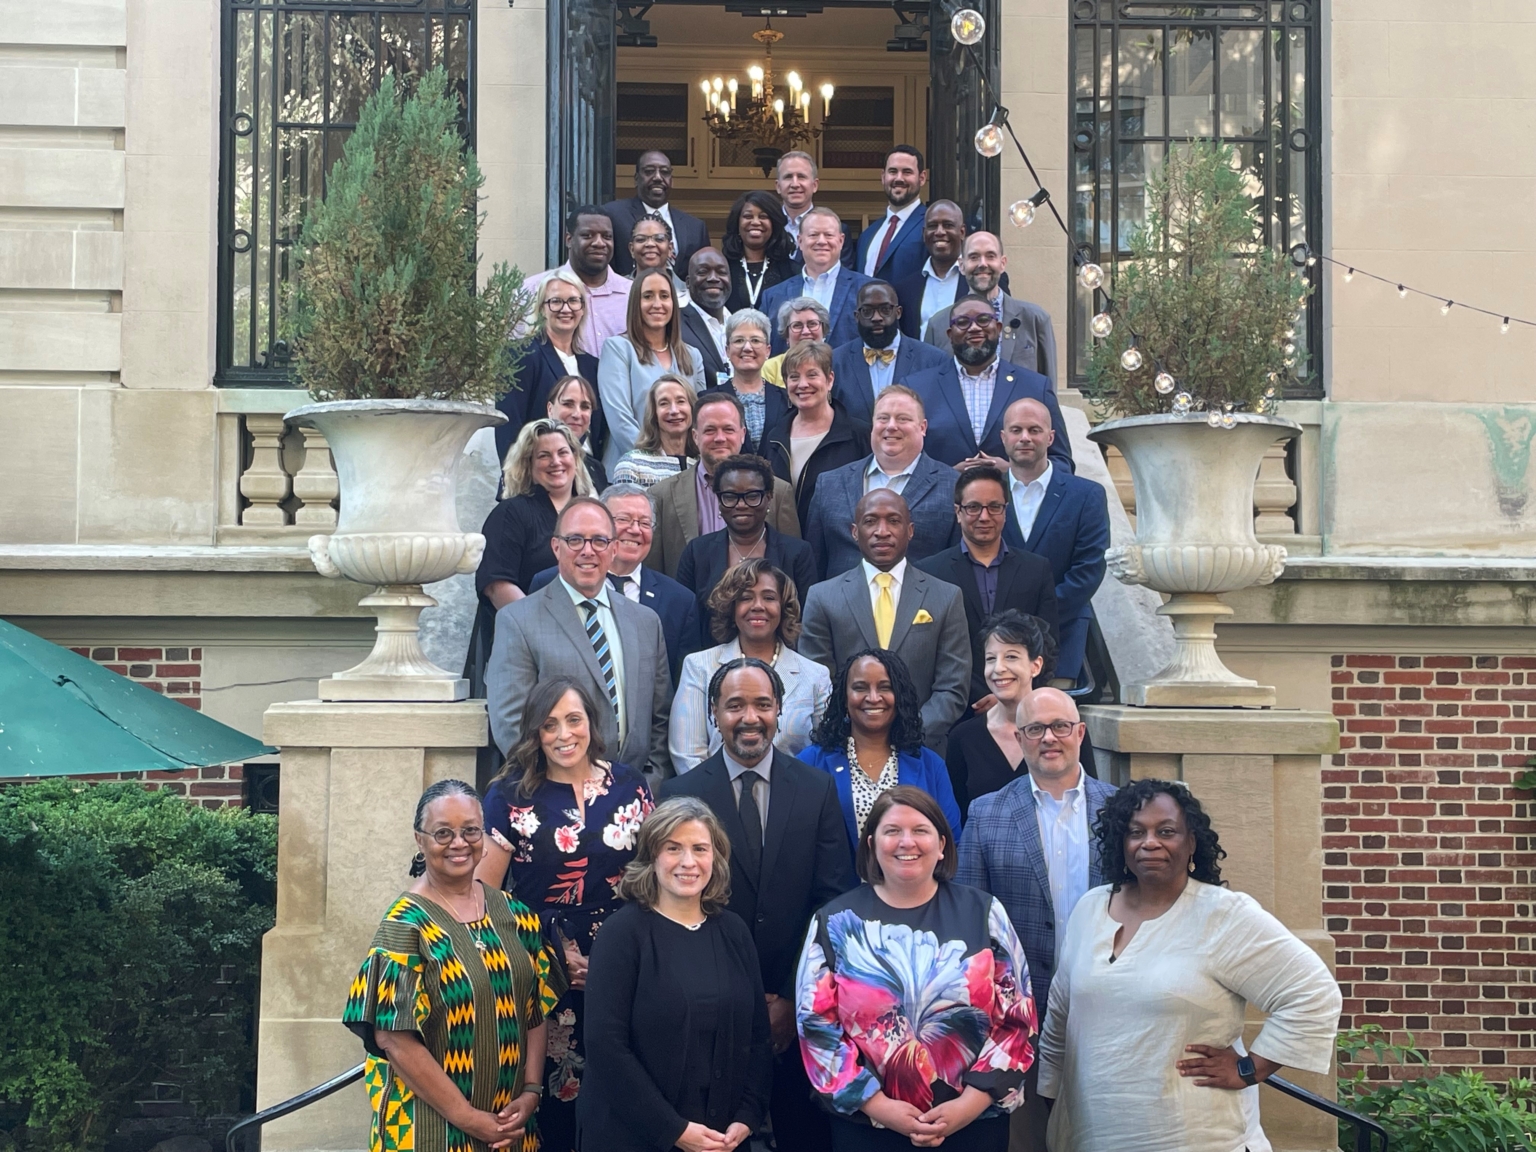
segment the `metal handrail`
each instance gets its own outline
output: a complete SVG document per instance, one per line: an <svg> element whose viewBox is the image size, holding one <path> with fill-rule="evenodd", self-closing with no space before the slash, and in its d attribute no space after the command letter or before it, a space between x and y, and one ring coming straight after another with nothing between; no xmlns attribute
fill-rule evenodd
<svg viewBox="0 0 1536 1152"><path fill-rule="evenodd" d="M1279 1091L1352 1126L1355 1134L1353 1152L1389 1152L1389 1136L1381 1125L1330 1100L1277 1076L1271 1076L1262 1082ZM1379 1146L1374 1143L1374 1137L1380 1137Z"/></svg>
<svg viewBox="0 0 1536 1152"><path fill-rule="evenodd" d="M237 1152L236 1139L252 1128L258 1128L268 1122L284 1117L362 1080L365 1066L360 1064L326 1082L288 1099L260 1111L238 1122L229 1129L226 1135L226 1152Z"/></svg>

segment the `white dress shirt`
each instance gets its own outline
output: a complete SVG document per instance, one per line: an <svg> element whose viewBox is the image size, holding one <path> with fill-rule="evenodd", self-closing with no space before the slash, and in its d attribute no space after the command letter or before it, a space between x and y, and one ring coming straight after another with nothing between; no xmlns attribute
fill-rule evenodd
<svg viewBox="0 0 1536 1152"><path fill-rule="evenodd" d="M940 277L935 273L931 257L923 266L925 281L920 308L919 332L926 332L929 321L938 312L953 305L958 295L958 289L962 282L959 261L954 262L946 275Z"/></svg>
<svg viewBox="0 0 1536 1152"><path fill-rule="evenodd" d="M729 360L726 349L725 323L716 318L695 302L690 305L703 321L712 338L718 353L729 369Z"/></svg>
<svg viewBox="0 0 1536 1152"><path fill-rule="evenodd" d="M887 212L880 222L879 229L874 236L865 260L864 274L874 276L886 232L893 217L899 220L896 231L892 236L893 245L902 232L910 218L920 204L920 198L916 197L900 210L893 210L888 207Z"/></svg>
<svg viewBox="0 0 1536 1152"><path fill-rule="evenodd" d="M576 607L578 621L585 631L587 623L586 616L579 606L587 599L595 601L599 606L596 617L600 622L608 644L613 664L617 697L617 719L620 745L624 742L627 732L627 712L625 700L625 679L622 643L609 598L609 586L605 579L601 591L590 597L586 596L567 582L561 577L557 577ZM598 706L602 707L602 701L607 695L606 684L598 683Z"/></svg>
<svg viewBox="0 0 1536 1152"><path fill-rule="evenodd" d="M1065 791L1059 801L1048 792L1041 789L1031 776L1031 786L1039 828L1041 846L1047 869L1055 917L1056 960L1059 965L1067 924L1073 909L1089 888L1090 844L1083 773L1079 766L1077 783Z"/></svg>
<svg viewBox="0 0 1536 1152"><path fill-rule="evenodd" d="M1048 459L1045 470L1033 481L1025 485L1010 470L1009 475L1012 499L1021 534L1026 541L1029 537L1051 481L1053 472L1053 465Z"/></svg>
<svg viewBox="0 0 1536 1152"><path fill-rule="evenodd" d="M967 367L956 358L955 365L975 441L980 446L994 393L999 364L996 358L979 375L971 375Z"/></svg>
<svg viewBox="0 0 1536 1152"><path fill-rule="evenodd" d="M609 579L610 585L618 585L626 599L638 605L641 601L642 590L641 585L641 566L637 566L634 571L626 575L610 572Z"/></svg>
<svg viewBox="0 0 1536 1152"><path fill-rule="evenodd" d="M872 612L878 601L881 590L876 578L880 571L866 560L862 560L861 564L870 595ZM889 574L892 578L891 593L894 603L899 606L902 585L908 561L904 558L889 570Z"/></svg>
<svg viewBox="0 0 1536 1152"><path fill-rule="evenodd" d="M835 262L829 271L814 276L807 271L802 274L804 289L803 294L813 298L830 312L841 265Z"/></svg>
<svg viewBox="0 0 1536 1152"><path fill-rule="evenodd" d="M871 456L864 472L864 494L881 488L887 488L902 495L907 482L914 472L916 463L922 454L920 453L899 472L890 475L880 468L877 456Z"/></svg>
<svg viewBox="0 0 1536 1152"><path fill-rule="evenodd" d="M882 364L878 358L875 363L867 366L870 374L873 395L876 397L894 382L895 358L899 351L901 336L898 331L895 339L886 350L892 353L892 358L889 364Z"/></svg>

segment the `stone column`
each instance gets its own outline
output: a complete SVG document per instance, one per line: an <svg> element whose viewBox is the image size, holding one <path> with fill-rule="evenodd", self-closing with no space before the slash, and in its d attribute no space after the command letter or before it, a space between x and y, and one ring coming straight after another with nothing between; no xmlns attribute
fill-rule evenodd
<svg viewBox="0 0 1536 1152"><path fill-rule="evenodd" d="M1181 779L1206 808L1228 854L1221 867L1230 887L1250 894L1334 968L1334 942L1325 929L1322 909L1321 780L1323 758L1338 749L1338 724L1331 714L1301 711L1093 706L1082 709L1095 750L1108 760L1110 780L1119 783L1141 778ZM1276 1152L1316 1152L1337 1146L1334 1120L1271 1089L1261 1091L1263 1126ZM1333 1078L1287 1069L1280 1075L1331 1099L1335 1094ZM1262 1014L1252 1009L1245 1037L1251 1041L1262 1023Z"/></svg>
<svg viewBox="0 0 1536 1152"><path fill-rule="evenodd" d="M416 849L410 832L417 800L426 786L445 778L475 781L475 751L487 740L487 715L484 701L442 703L305 701L272 705L265 714L264 740L281 749L277 922L263 942L258 1067L258 1108L265 1108L332 1078L363 1060L361 1044L339 1021L350 983L389 903L408 885L408 864ZM359 1150L368 1147L368 1110L360 1084L266 1127L261 1137L263 1152L298 1150Z"/></svg>

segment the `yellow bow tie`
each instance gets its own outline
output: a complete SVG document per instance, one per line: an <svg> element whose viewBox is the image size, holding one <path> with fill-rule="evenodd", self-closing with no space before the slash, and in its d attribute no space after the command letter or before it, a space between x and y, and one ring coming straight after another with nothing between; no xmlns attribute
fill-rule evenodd
<svg viewBox="0 0 1536 1152"><path fill-rule="evenodd" d="M878 361L884 366L890 365L893 361L896 353L894 349L884 349L880 350L864 347L863 352L867 365L872 366Z"/></svg>

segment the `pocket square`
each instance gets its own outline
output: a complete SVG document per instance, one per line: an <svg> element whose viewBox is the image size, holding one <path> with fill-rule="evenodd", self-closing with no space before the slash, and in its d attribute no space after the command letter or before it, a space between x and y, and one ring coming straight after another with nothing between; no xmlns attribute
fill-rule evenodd
<svg viewBox="0 0 1536 1152"><path fill-rule="evenodd" d="M933 623L933 618L929 612L925 609L920 609L917 613L912 621L913 625L926 624Z"/></svg>

